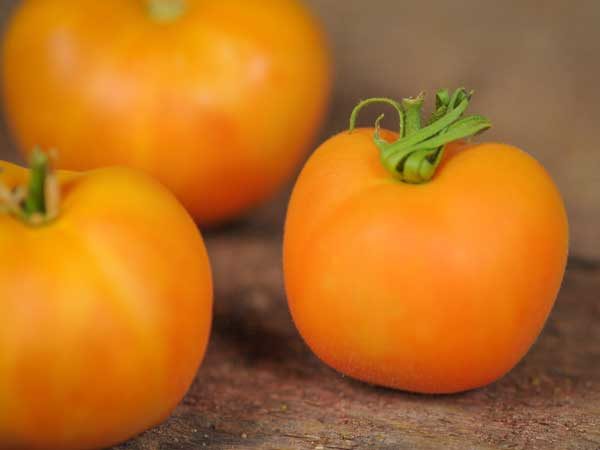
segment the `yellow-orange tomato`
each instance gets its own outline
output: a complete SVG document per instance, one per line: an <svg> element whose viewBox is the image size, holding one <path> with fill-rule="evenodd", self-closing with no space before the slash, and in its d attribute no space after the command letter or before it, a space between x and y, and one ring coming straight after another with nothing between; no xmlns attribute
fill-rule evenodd
<svg viewBox="0 0 600 450"><path fill-rule="evenodd" d="M203 241L193 221L170 192L145 175L126 169L108 168L81 174L60 173L58 177L62 200L58 218L34 227L5 212L0 212L0 425L0 449L72 449L103 448L125 440L164 420L184 396L193 379L205 352L211 324L212 290L210 267ZM22 184L29 178L26 170L0 161L0 182L10 189Z"/></svg>
<svg viewBox="0 0 600 450"><path fill-rule="evenodd" d="M286 289L294 321L309 346L326 363L345 374L370 383L422 393L450 393L482 386L500 378L522 358L539 334L552 307L562 279L567 255L568 227L562 200L553 182L539 163L519 149L498 143L449 144L441 167L430 182L412 185L400 181L384 168L373 140L373 128L338 134L322 145L310 159L299 178L290 203L285 232L284 255ZM384 135L390 142L396 137L388 132Z"/></svg>
<svg viewBox="0 0 600 450"><path fill-rule="evenodd" d="M303 157L325 113L330 89L330 57L321 27L298 0L101 0L24 0L12 19L4 41L4 87L5 107L10 125L23 150L37 146L60 149L59 167L79 171L109 165L128 165L149 172L174 192L191 214L201 223L213 223L233 218L267 198L288 178Z"/></svg>

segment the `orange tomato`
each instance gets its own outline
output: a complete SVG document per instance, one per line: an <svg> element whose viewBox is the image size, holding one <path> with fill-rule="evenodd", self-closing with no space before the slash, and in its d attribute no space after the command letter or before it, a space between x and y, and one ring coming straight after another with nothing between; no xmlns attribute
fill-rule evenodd
<svg viewBox="0 0 600 450"><path fill-rule="evenodd" d="M340 133L323 144L311 157L299 177L289 205L284 242L284 264L287 295L293 319L305 341L324 362L346 375L374 384L423 393L451 393L483 386L503 376L523 357L538 336L553 305L563 277L568 248L568 223L560 194L543 167L524 151L502 143L450 143L438 170L430 181L419 184L405 183L385 168L373 139L375 128ZM388 142L396 141L397 135L386 130L383 135Z"/></svg>
<svg viewBox="0 0 600 450"><path fill-rule="evenodd" d="M4 99L8 120L22 150L37 146L60 149L58 164L63 169L84 170L110 165L126 165L145 170L171 189L198 221L210 224L234 218L269 197L296 169L323 119L329 97L331 64L324 36L313 16L296 0L231 0L207 1L192 0L24 0L11 20L4 44Z"/></svg>
<svg viewBox="0 0 600 450"><path fill-rule="evenodd" d="M0 199L0 359L0 449L86 449L107 447L125 440L165 420L185 394L193 379L205 352L211 323L212 293L210 267L203 241L193 221L170 192L145 175L126 169L102 169L86 173L58 173L58 189L63 196L58 217L46 223L31 222L9 213L5 203L10 191L30 178L26 170L0 161L2 189Z"/></svg>

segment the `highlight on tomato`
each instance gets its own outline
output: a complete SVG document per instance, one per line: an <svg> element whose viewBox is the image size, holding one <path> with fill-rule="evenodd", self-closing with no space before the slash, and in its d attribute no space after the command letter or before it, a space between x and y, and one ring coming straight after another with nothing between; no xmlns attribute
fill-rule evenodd
<svg viewBox="0 0 600 450"><path fill-rule="evenodd" d="M47 155L37 150L32 155L32 172L5 162L0 162L0 380L0 448L81 449L105 448L124 441L165 420L187 391L204 356L212 318L212 286L210 266L203 240L190 216L170 192L148 176L130 169L108 168L82 173L51 171Z"/></svg>
<svg viewBox="0 0 600 450"><path fill-rule="evenodd" d="M422 126L423 95L399 102L381 97L361 102L352 114L350 129L327 140L310 158L296 183L289 206L284 237L284 271L289 307L301 336L320 359L343 374L370 383L419 393L452 393L484 386L503 376L521 360L539 335L555 301L564 273L568 250L568 224L563 202L555 184L541 165L526 152L508 144L489 142L475 143L468 138L490 127L490 121L481 116L464 116L472 93L459 89L454 92L438 91L433 116ZM354 129L358 113L364 106L378 102L391 104L400 115L400 132L379 129L380 117L373 128Z"/></svg>
<svg viewBox="0 0 600 450"><path fill-rule="evenodd" d="M10 20L4 42L3 87L6 116L14 136L24 152L36 146L60 149L59 168L82 171L115 164L142 169L169 187L199 223L213 224L234 219L267 199L297 170L324 119L330 95L332 61L322 27L300 0L23 0Z"/></svg>

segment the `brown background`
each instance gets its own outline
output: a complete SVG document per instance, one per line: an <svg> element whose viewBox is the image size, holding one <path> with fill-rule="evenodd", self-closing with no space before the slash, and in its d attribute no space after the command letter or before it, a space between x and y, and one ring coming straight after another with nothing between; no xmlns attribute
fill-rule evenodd
<svg viewBox="0 0 600 450"><path fill-rule="evenodd" d="M415 94L422 90L432 93L438 88L463 86L477 90L472 110L487 115L493 120L494 128L486 137L520 146L540 160L555 178L565 198L572 227L572 255L600 260L600 146L598 137L600 122L600 0L495 1L467 0L406 1L392 0L309 0L308 2L322 19L330 35L337 66L337 81L332 113L326 127L327 133L345 128L348 114L357 100L371 96L401 97ZM16 0L0 0L0 14L3 19ZM0 158L5 156L5 146L0 144Z"/></svg>
<svg viewBox="0 0 600 450"><path fill-rule="evenodd" d="M215 275L215 312L213 332L207 356L189 393L169 421L118 448L138 450L207 448L226 449L400 450L405 449L600 449L600 248L600 207L597 197L600 192L600 151L598 143L600 92L600 0L488 1L308 0L328 28L337 64L337 82L331 115L322 135L345 128L348 114L358 99L373 96L401 97L425 90L463 85L477 91L472 110L488 115L496 126L486 137L520 146L538 158L553 175L565 197L572 225L572 258L559 299L542 336L524 360L503 379L483 389L454 396L420 396L377 388L343 378L319 362L301 341L288 315L282 283L280 237L287 190L242 222L205 234ZM0 0L0 16L4 18L14 0ZM0 143L0 157L17 157ZM376 113L372 111L363 118L367 123Z"/></svg>

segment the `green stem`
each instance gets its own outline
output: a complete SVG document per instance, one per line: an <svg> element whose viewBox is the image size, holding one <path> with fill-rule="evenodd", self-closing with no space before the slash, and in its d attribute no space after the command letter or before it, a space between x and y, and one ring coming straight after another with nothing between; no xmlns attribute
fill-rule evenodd
<svg viewBox="0 0 600 450"><path fill-rule="evenodd" d="M46 224L58 216L59 202L59 187L55 176L51 169L49 156L38 148L34 148L30 158L30 179L27 187L20 186L11 190L0 182L0 213L8 213L20 219L28 225L34 226Z"/></svg>
<svg viewBox="0 0 600 450"><path fill-rule="evenodd" d="M173 22L182 16L186 10L186 0L147 0L148 10L150 17L157 22L164 23Z"/></svg>
<svg viewBox="0 0 600 450"><path fill-rule="evenodd" d="M415 98L407 98L402 100L402 106L404 110L405 116L405 132L404 136L409 136L413 134L418 131L421 127L421 111L424 101L424 94L422 93Z"/></svg>
<svg viewBox="0 0 600 450"><path fill-rule="evenodd" d="M30 178L28 190L23 205L23 212L28 217L36 215L44 216L46 212L45 186L49 171L49 160L48 155L42 152L39 148L35 148L32 153L30 160Z"/></svg>
<svg viewBox="0 0 600 450"><path fill-rule="evenodd" d="M445 145L453 141L466 138L479 133L491 127L490 121L483 116L476 116L462 117L469 104L472 94L461 88L456 90L452 95L446 90L439 90L436 96L436 107L426 127L421 128L421 111L424 99L422 94L413 99L404 99L398 109L400 117L401 130L399 138L392 144L380 138L380 116L375 123L374 142L379 149L382 163L393 175L402 181L416 184L428 182L434 175L442 159ZM398 106L398 102L388 99L375 98L363 101L356 107L351 116L351 130L354 128L358 113L366 104L383 101Z"/></svg>

